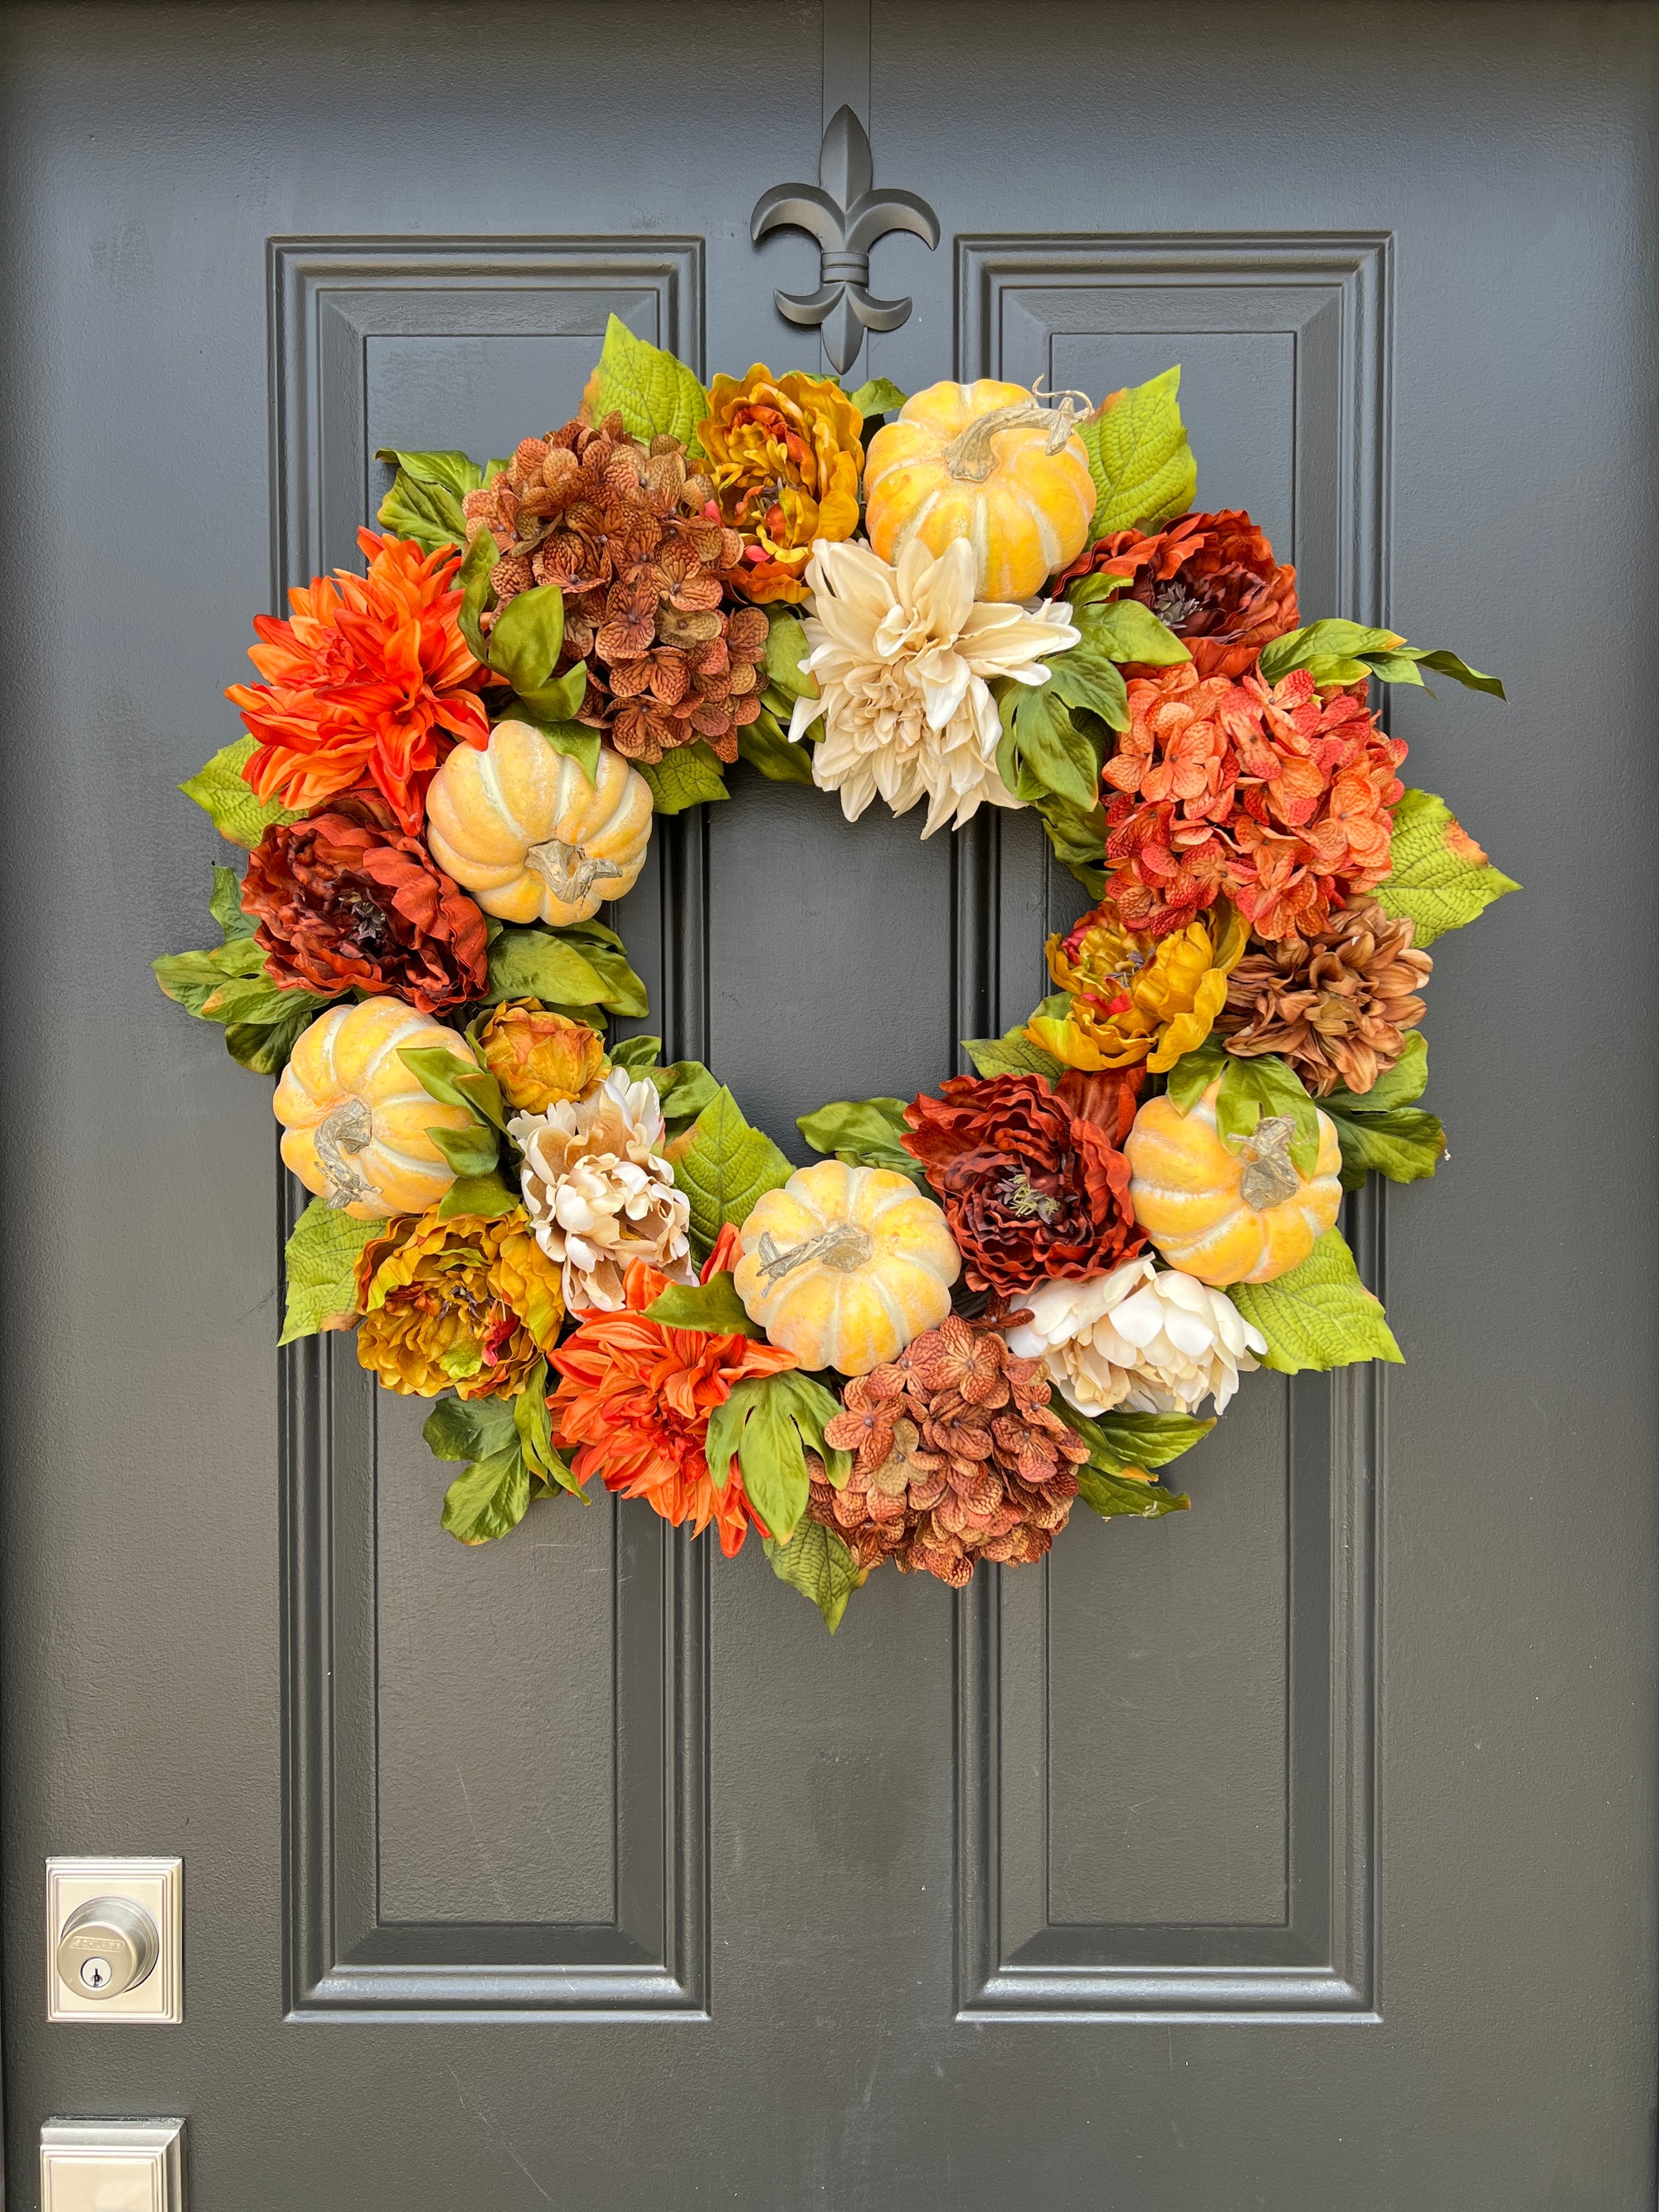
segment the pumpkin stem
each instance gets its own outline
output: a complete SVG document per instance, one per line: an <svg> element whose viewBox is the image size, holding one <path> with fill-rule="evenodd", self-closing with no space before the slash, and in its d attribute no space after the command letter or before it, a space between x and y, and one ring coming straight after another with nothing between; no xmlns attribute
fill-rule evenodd
<svg viewBox="0 0 1659 2212"><path fill-rule="evenodd" d="M769 1231L763 1233L757 1247L762 1279L769 1285L804 1265L820 1264L849 1274L868 1263L873 1247L868 1233L851 1222L839 1222L815 1237L781 1249Z"/></svg>
<svg viewBox="0 0 1659 2212"><path fill-rule="evenodd" d="M362 1099L352 1097L333 1109L317 1128L314 1139L316 1152L330 1180L329 1207L340 1211L353 1203L370 1200L374 1196L359 1167L344 1156L362 1152L373 1139L372 1112Z"/></svg>
<svg viewBox="0 0 1659 2212"><path fill-rule="evenodd" d="M1075 422L1091 411L1091 404L1086 393L1073 391L1043 394L1039 388L1030 398L989 411L973 419L945 449L944 464L950 475L957 481L986 482L997 463L993 441L1003 431L1016 428L1047 426L1046 449L1051 454L1057 453L1071 437Z"/></svg>
<svg viewBox="0 0 1659 2212"><path fill-rule="evenodd" d="M1241 1147L1240 1156L1244 1163L1240 1191L1246 1205L1257 1212L1269 1210L1296 1197L1302 1181L1288 1155L1289 1145L1295 1133L1295 1121L1291 1115L1263 1117Z"/></svg>
<svg viewBox="0 0 1659 2212"><path fill-rule="evenodd" d="M587 856L580 847L556 838L529 848L525 863L545 882L557 901L577 906L586 898L596 882L621 879L625 871L610 860Z"/></svg>

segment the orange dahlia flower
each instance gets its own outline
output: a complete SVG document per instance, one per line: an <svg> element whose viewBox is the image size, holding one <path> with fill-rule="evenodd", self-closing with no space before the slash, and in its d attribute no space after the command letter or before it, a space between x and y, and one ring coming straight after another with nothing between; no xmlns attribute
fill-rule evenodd
<svg viewBox="0 0 1659 2212"><path fill-rule="evenodd" d="M1103 770L1110 895L1127 927L1159 939L1187 926L1224 892L1261 940L1315 935L1348 896L1380 884L1390 868L1391 811L1404 792L1395 772L1407 747L1382 732L1364 700L1348 690L1322 697L1307 670L1296 671L1272 687L1258 676L1203 678L1188 664L1129 682L1130 726Z"/></svg>
<svg viewBox="0 0 1659 2212"><path fill-rule="evenodd" d="M466 646L456 622L462 593L449 585L461 556L448 548L425 554L413 543L362 530L357 541L369 564L366 578L342 570L290 592L290 618L254 617L259 643L249 654L265 682L228 690L258 746L243 772L259 798L306 811L368 778L388 800L406 835L420 834L426 786L458 738L487 747L489 724L477 690L491 678Z"/></svg>
<svg viewBox="0 0 1659 2212"><path fill-rule="evenodd" d="M642 1311L668 1286L668 1278L643 1261L635 1261L623 1280L627 1309L587 1319L550 1358L562 1378L549 1401L557 1441L574 1450L573 1470L582 1483L597 1473L611 1492L644 1499L672 1526L691 1519L694 1536L715 1521L722 1552L729 1558L740 1551L750 1525L761 1526L747 1499L735 1461L723 1493L714 1485L704 1452L709 1416L740 1379L777 1373L798 1365L793 1353L746 1337L672 1328L647 1318ZM703 1280L735 1257L735 1238L724 1234L703 1273Z"/></svg>

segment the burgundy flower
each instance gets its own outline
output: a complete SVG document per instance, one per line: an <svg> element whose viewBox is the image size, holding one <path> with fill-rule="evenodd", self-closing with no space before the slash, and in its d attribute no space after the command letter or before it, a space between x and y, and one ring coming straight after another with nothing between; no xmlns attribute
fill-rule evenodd
<svg viewBox="0 0 1659 2212"><path fill-rule="evenodd" d="M1139 599L1188 645L1198 676L1239 678L1253 669L1261 646L1299 625L1294 568L1277 564L1267 534L1242 510L1216 514L1188 513L1148 534L1132 529L1115 532L1098 541L1056 580L1052 590L1057 597L1073 579L1093 573L1126 576L1131 580L1123 596Z"/></svg>

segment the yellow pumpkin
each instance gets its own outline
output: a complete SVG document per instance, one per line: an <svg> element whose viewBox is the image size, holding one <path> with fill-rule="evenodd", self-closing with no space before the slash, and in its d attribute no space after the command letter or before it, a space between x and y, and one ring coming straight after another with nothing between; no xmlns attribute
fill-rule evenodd
<svg viewBox="0 0 1659 2212"><path fill-rule="evenodd" d="M460 1130L476 1126L469 1109L437 1103L422 1089L399 1055L404 1049L446 1048L469 1067L477 1065L463 1037L392 997L379 996L325 1012L301 1033L275 1092L274 1110L284 1130L281 1157L304 1185L357 1219L376 1219L422 1212L438 1202L454 1179L453 1171L426 1132L434 1126Z"/></svg>
<svg viewBox="0 0 1659 2212"><path fill-rule="evenodd" d="M591 917L605 901L620 898L633 886L642 868L651 832L653 801L649 786L610 745L600 745L596 783L590 783L578 759L557 751L538 730L523 721L506 720L494 726L487 750L458 744L439 769L427 793L428 842L434 858L491 915L507 922L566 925Z"/></svg>
<svg viewBox="0 0 1659 2212"><path fill-rule="evenodd" d="M877 554L891 562L916 536L937 555L958 537L971 542L977 561L976 597L998 601L1026 599L1083 550L1097 496L1083 445L1072 430L1071 395L1061 395L1058 404L1016 385L982 379L969 386L941 381L913 396L870 443L865 474L867 536Z"/></svg>
<svg viewBox="0 0 1659 2212"><path fill-rule="evenodd" d="M1265 1117L1236 1154L1221 1139L1216 1126L1217 1080L1185 1116L1166 1095L1152 1098L1141 1107L1124 1147L1132 1171L1130 1197L1135 1215L1169 1264L1212 1286L1270 1281L1299 1266L1336 1219L1341 1200L1339 1139L1330 1117L1319 1112L1319 1149L1312 1176L1304 1176L1289 1158L1290 1116Z"/></svg>
<svg viewBox="0 0 1659 2212"><path fill-rule="evenodd" d="M734 1271L735 1286L751 1319L807 1369L833 1368L848 1376L862 1375L896 1356L908 1341L945 1318L962 1259L939 1207L902 1174L826 1160L795 1172L782 1188L763 1194L740 1230L742 1253Z"/></svg>

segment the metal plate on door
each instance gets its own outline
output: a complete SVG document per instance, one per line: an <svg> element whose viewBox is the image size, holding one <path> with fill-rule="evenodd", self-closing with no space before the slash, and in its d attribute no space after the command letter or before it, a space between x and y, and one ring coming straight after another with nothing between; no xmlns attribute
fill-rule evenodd
<svg viewBox="0 0 1659 2212"><path fill-rule="evenodd" d="M54 2118L42 2124L40 2145L41 2212L184 2212L183 2118L123 2120Z"/></svg>
<svg viewBox="0 0 1659 2212"><path fill-rule="evenodd" d="M47 1861L46 1919L48 2019L133 2024L176 2024L183 2020L182 1943L183 1861L178 1858L53 1857Z"/></svg>

